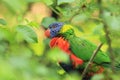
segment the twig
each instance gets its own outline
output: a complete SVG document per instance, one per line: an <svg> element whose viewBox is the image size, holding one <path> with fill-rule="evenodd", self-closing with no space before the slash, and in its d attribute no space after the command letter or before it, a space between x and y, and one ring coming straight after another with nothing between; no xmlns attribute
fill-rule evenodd
<svg viewBox="0 0 120 80"><path fill-rule="evenodd" d="M62 14L58 12L58 11L51 7L49 8L59 16L62 16Z"/></svg>
<svg viewBox="0 0 120 80"><path fill-rule="evenodd" d="M71 22L76 15L78 15L80 10L78 11L73 15L71 17L68 21Z"/></svg>
<svg viewBox="0 0 120 80"><path fill-rule="evenodd" d="M88 63L83 71L82 76L83 79L88 70L90 65L93 61L97 53L100 49L103 44L104 43L100 43L97 48L93 53Z"/></svg>
<svg viewBox="0 0 120 80"><path fill-rule="evenodd" d="M101 18L97 17L90 17L89 19L95 20L101 22L103 21Z"/></svg>
<svg viewBox="0 0 120 80"><path fill-rule="evenodd" d="M81 10L83 9L83 6L82 9L81 8L80 6L79 9L79 10L72 15L69 19L68 21L71 22L76 15L79 15ZM84 6L86 5L82 5Z"/></svg>

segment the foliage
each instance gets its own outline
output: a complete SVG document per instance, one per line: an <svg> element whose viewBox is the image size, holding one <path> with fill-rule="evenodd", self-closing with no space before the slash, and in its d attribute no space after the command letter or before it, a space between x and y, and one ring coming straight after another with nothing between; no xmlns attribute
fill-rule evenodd
<svg viewBox="0 0 120 80"><path fill-rule="evenodd" d="M41 25L45 27L47 29L49 25L50 24L54 22L56 22L55 18L47 17L43 19L41 23Z"/></svg>
<svg viewBox="0 0 120 80"><path fill-rule="evenodd" d="M99 44L100 42L104 42L104 47L103 45L102 50L107 52L109 53L108 47L109 47L105 36L106 32L104 30L104 25L107 25L107 29L109 30L109 34L108 34L111 40L112 49L115 57L115 60L119 62L120 56L120 45L119 47L120 39L120 21L120 9L119 4L120 6L120 1L118 0L104 0L100 3L98 2L102 0L48 0L0 0L0 11L1 9L0 16L0 80L80 80L81 76L80 75L75 73L71 74L70 75L63 71L63 69L57 64L58 58L62 58L64 61L68 61L68 60L66 56L63 52L56 48L54 49L50 49L48 45L49 45L49 39L45 39L44 35L42 31L47 28L50 23L54 22L59 21L73 25L74 27L80 29L76 33L78 36L83 37L91 41L96 44ZM27 14L29 6L32 3L39 3L37 2L41 2L48 6L53 12L53 16L43 18L41 24L36 21L31 21L24 18L26 12ZM111 71L111 69L105 71L105 73L96 75L92 77L92 80L119 80L118 76L120 73L116 74ZM100 11L100 7L102 11L101 13ZM55 18L54 15L58 15ZM40 36L38 35L42 35L42 37Z"/></svg>
<svg viewBox="0 0 120 80"><path fill-rule="evenodd" d="M18 25L16 28L17 31L22 34L25 40L29 42L37 42L37 36L33 30L29 27L24 25Z"/></svg>

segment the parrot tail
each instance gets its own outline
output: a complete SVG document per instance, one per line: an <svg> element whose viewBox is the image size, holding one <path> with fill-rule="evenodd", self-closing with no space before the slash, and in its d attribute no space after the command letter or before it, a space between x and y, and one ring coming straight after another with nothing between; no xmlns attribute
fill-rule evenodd
<svg viewBox="0 0 120 80"><path fill-rule="evenodd" d="M59 64L65 71L69 73L73 71L74 71L74 70L71 64L67 64L63 62L59 62Z"/></svg>
<svg viewBox="0 0 120 80"><path fill-rule="evenodd" d="M117 62L117 60L115 66L116 64L115 69L115 71L119 71L120 73L120 62Z"/></svg>
<svg viewBox="0 0 120 80"><path fill-rule="evenodd" d="M114 66L115 64L114 69L117 73L118 70L120 73L120 62L116 61L115 62ZM101 65L107 68L111 68L111 63L104 63Z"/></svg>
<svg viewBox="0 0 120 80"><path fill-rule="evenodd" d="M68 74L73 72L77 72L81 74L83 71L83 69L79 68L77 69L72 66L72 64L67 64L63 62L59 62L59 64ZM93 76L88 76L88 75L82 78L84 79L81 80L91 80L91 77Z"/></svg>

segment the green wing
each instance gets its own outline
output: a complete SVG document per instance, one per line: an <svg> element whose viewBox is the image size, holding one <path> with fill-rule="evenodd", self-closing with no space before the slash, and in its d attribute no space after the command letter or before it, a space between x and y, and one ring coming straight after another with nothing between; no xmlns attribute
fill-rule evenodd
<svg viewBox="0 0 120 80"><path fill-rule="evenodd" d="M85 61L89 61L91 56L93 53L93 52L97 47L97 46L90 42L86 40L79 37L73 36L71 36L71 38L70 36L68 40L70 44L70 48L73 53L78 57L84 60ZM106 63L110 63L110 59L108 55L100 50L99 50L96 56L95 57L93 62L94 62L98 64Z"/></svg>

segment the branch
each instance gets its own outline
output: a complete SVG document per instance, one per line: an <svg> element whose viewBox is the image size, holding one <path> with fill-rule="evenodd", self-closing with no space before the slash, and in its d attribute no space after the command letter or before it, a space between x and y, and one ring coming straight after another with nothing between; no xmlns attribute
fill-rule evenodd
<svg viewBox="0 0 120 80"><path fill-rule="evenodd" d="M104 25L104 29L105 35L107 42L108 46L108 50L110 54L109 54L111 61L111 67L113 72L115 72L114 65L115 58L114 57L113 50L111 44L111 40L109 34L110 34L107 23L104 22L106 21L102 21ZM103 9L101 8L103 8L101 4L102 4L102 0L98 0L98 3L100 11L100 17L101 17L103 13Z"/></svg>
<svg viewBox="0 0 120 80"><path fill-rule="evenodd" d="M111 40L109 36L109 31L107 26L108 25L104 23L104 29L105 35L107 42L108 46L108 50L110 54L108 55L110 55L111 63L111 67L113 72L115 72L114 65L115 58L114 57L113 50L111 44Z"/></svg>
<svg viewBox="0 0 120 80"><path fill-rule="evenodd" d="M82 75L82 79L84 77L88 70L90 65L93 61L97 53L100 49L103 44L104 43L100 43L97 48L93 53L88 63L83 71Z"/></svg>

